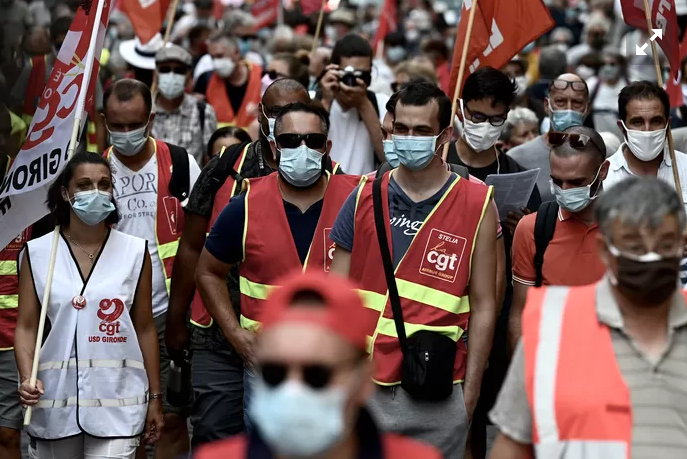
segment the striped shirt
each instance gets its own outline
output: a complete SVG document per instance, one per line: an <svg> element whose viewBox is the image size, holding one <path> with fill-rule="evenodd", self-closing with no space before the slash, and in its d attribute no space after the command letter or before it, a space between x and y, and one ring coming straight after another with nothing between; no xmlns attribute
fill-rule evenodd
<svg viewBox="0 0 687 459"><path fill-rule="evenodd" d="M665 350L658 360L646 355L633 339L625 331L622 317L607 281L603 280L598 285L596 296L597 302L597 313L599 320L610 328L612 341L620 371L630 391L633 414L632 459L684 459L687 455L687 367L687 305L681 293L674 295L669 318L669 331ZM521 340L515 352L507 377L490 418L503 434L520 443L532 444L532 414L525 387L525 366L523 345Z"/></svg>

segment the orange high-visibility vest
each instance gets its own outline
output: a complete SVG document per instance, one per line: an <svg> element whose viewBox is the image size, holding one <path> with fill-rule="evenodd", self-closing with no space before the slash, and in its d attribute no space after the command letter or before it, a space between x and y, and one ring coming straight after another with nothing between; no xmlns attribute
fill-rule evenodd
<svg viewBox="0 0 687 459"><path fill-rule="evenodd" d="M233 176L229 175L216 194L213 203L212 213L207 228L208 234L219 215L229 201L240 189L240 184L236 183ZM193 325L203 328L207 328L211 326L213 322L212 318L205 307L198 289L196 289L191 305L191 316L190 320ZM238 173L241 173L248 150L253 145L250 142L243 150L233 165L233 169ZM220 157L225 153L226 146L219 153Z"/></svg>
<svg viewBox="0 0 687 459"><path fill-rule="evenodd" d="M261 100L261 88L262 68L256 64L242 62L238 65L247 65L249 69L248 83L242 104L238 113L234 113L232 105L228 96L225 81L218 76L213 72L210 78L206 92L207 101L214 109L217 115L218 127L231 126L236 126L242 128L247 128L255 118L248 110L251 104L256 106Z"/></svg>
<svg viewBox="0 0 687 459"><path fill-rule="evenodd" d="M464 381L466 366L467 348L461 337L467 329L470 309L468 290L474 245L482 221L491 201L492 187L474 183L456 176L438 203L418 230L409 248L395 270L395 277L403 311L406 332L409 337L421 330L429 330L446 335L457 343L457 352L454 367L454 383ZM359 189L355 217L354 241L351 260L350 277L360 285L365 305L377 319L376 329L368 330L368 347L376 363L373 379L379 385L395 385L400 383L402 356L388 293L375 226L372 196L372 183ZM387 187L393 170L384 174L382 185L383 212L388 242L392 244Z"/></svg>
<svg viewBox="0 0 687 459"><path fill-rule="evenodd" d="M324 198L323 206L316 230L305 263L301 263L293 238L285 210L278 180L278 172L265 177L247 180L244 234L244 258L239 267L239 277L241 297L241 312L240 323L243 328L256 332L259 327L259 317L270 289L274 288L276 281L286 273L298 269L313 269L328 272L330 267L334 249L334 244L329 235L339 211L349 195L364 179L359 176L347 175L332 175L328 173L328 183Z"/></svg>
<svg viewBox="0 0 687 459"><path fill-rule="evenodd" d="M157 195L157 205L155 229L158 254L164 271L166 287L169 295L173 266L184 224L184 213L180 201L169 192L169 186L172 176L172 162L171 153L167 144L154 138L155 154L157 158L158 176L156 185ZM103 156L109 161L112 147L108 147Z"/></svg>
<svg viewBox="0 0 687 459"><path fill-rule="evenodd" d="M533 444L537 458L591 459L631 459L632 409L630 393L617 364L609 327L598 320L596 309L596 284L578 287L554 287L530 288L522 320L522 336L525 360L525 385L533 419Z"/></svg>

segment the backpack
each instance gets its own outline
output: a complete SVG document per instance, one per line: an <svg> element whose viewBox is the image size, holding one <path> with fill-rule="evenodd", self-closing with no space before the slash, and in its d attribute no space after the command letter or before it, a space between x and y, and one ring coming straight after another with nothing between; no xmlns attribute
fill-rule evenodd
<svg viewBox="0 0 687 459"><path fill-rule="evenodd" d="M469 174L468 170L465 166L449 163L450 170L458 175L462 178L467 179L469 178ZM377 170L375 178L378 178L388 171L392 169L388 162L383 162Z"/></svg>
<svg viewBox="0 0 687 459"><path fill-rule="evenodd" d="M187 152L184 148L171 144L167 144L170 151L172 163L172 176L168 187L170 194L178 199L182 203L189 197L190 191L190 180L189 157Z"/></svg>
<svg viewBox="0 0 687 459"><path fill-rule="evenodd" d="M223 185L228 177L232 177L235 182L239 183L243 181L243 176L234 169L233 166L243 151L251 142L244 142L226 147L219 157L219 161L209 178L210 182L210 188L214 196Z"/></svg>
<svg viewBox="0 0 687 459"><path fill-rule="evenodd" d="M553 237L558 216L559 207L556 201L549 201L541 204L536 215L534 231L535 250L534 261L534 266L536 271L535 286L541 288L543 281L543 274L544 254L549 244Z"/></svg>

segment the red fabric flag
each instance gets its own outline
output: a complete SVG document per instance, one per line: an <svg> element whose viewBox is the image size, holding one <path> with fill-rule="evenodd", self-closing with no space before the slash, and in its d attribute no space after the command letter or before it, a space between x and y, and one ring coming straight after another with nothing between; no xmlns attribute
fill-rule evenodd
<svg viewBox="0 0 687 459"><path fill-rule="evenodd" d="M171 0L119 0L119 9L128 16L134 29L136 35L143 44L147 43L155 34L159 33L165 20L169 6Z"/></svg>
<svg viewBox="0 0 687 459"><path fill-rule="evenodd" d="M678 108L685 104L681 83L683 75L682 74L682 68L678 68L677 76L671 75L666 82L666 90L670 98L671 108ZM680 45L680 51L681 61L687 57L687 32L683 38L682 42Z"/></svg>
<svg viewBox="0 0 687 459"><path fill-rule="evenodd" d="M377 50L380 43L382 43L387 34L396 31L398 26L397 19L397 0L384 0L383 7L379 17L378 27L373 40L373 49Z"/></svg>
<svg viewBox="0 0 687 459"><path fill-rule="evenodd" d="M272 25L277 21L278 17L279 0L256 0L251 9L251 13L254 17L256 21L255 28L257 30Z"/></svg>
<svg viewBox="0 0 687 459"><path fill-rule="evenodd" d="M676 11L675 10L675 0L648 0L649 7L651 12L651 29L662 29L662 38L656 38L655 42L662 48L670 64L673 77L676 77L680 66L680 50L679 35ZM653 34L652 30L647 30L647 23L644 4L644 0L621 0L622 11L625 22L632 27L646 31L651 37ZM626 50L630 53L634 53L636 50Z"/></svg>
<svg viewBox="0 0 687 459"><path fill-rule="evenodd" d="M322 7L322 0L300 0L300 4L301 10L303 15L307 16L314 13L319 12Z"/></svg>
<svg viewBox="0 0 687 459"><path fill-rule="evenodd" d="M529 43L538 38L553 28L555 24L542 0L478 0L472 29L470 37L464 79L470 74L481 67L490 66L499 69L504 66ZM451 85L449 97L453 98L459 73L459 69L470 12L475 0L464 0L454 49L451 73Z"/></svg>

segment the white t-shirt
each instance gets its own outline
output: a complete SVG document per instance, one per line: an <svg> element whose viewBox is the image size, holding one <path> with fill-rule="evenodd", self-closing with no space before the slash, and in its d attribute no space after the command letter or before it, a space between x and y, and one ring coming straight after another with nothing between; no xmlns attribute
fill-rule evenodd
<svg viewBox="0 0 687 459"><path fill-rule="evenodd" d="M153 317L166 313L168 306L168 296L163 268L158 252L155 230L155 223L157 207L157 193L158 171L157 158L155 154L140 170L134 172L119 161L113 153L110 158L114 181L114 195L121 217L115 229L126 234L146 239L152 263L152 299ZM189 163L190 188L192 188L200 173L200 169L193 157L188 155Z"/></svg>
<svg viewBox="0 0 687 459"><path fill-rule="evenodd" d="M374 171L375 167L374 159L375 155L373 146L367 129L357 110L352 108L345 112L335 99L330 109L330 123L329 138L332 142L332 148L330 153L331 159L341 164L344 173L355 175L363 175ZM386 113L386 104L390 97L377 92L376 97L381 123Z"/></svg>

